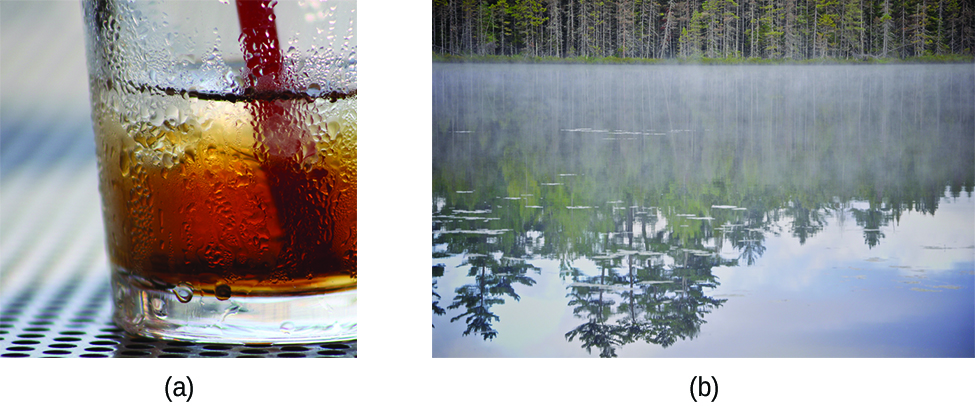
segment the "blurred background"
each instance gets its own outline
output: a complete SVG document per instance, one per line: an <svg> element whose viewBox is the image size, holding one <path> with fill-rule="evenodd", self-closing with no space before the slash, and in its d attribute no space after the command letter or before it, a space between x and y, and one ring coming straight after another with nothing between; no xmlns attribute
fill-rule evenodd
<svg viewBox="0 0 975 406"><path fill-rule="evenodd" d="M105 269L93 136L89 113L87 74L80 2L54 1L1 1L0 6L0 125L0 296L2 300L5 326L12 322L17 304L29 298L14 293L45 295L44 287L63 288L67 280L73 278L78 287L92 276L107 279L107 273L89 271Z"/></svg>

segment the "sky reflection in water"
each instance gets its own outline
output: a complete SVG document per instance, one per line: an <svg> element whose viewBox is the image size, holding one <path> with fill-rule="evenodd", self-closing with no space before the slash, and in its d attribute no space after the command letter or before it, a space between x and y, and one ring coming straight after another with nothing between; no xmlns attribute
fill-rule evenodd
<svg viewBox="0 0 975 406"><path fill-rule="evenodd" d="M963 67L628 67L436 65L434 71L433 354L439 357L975 357L975 224L972 95L972 71Z"/></svg>

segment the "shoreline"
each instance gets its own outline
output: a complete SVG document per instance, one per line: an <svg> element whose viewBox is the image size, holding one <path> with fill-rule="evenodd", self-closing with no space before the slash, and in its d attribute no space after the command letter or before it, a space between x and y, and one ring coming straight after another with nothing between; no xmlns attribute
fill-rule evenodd
<svg viewBox="0 0 975 406"><path fill-rule="evenodd" d="M438 63L478 63L513 64L517 63L532 64L561 64L626 65L875 65L898 64L970 64L975 63L975 55L933 55L903 59L895 58L880 58L872 57L861 59L845 59L825 58L796 60L792 59L734 58L680 58L658 59L607 57L533 57L527 56L477 55L465 56L433 53L432 61Z"/></svg>

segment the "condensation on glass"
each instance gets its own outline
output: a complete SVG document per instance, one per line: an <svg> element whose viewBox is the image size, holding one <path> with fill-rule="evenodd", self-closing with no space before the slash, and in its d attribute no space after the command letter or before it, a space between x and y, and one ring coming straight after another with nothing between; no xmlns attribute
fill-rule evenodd
<svg viewBox="0 0 975 406"><path fill-rule="evenodd" d="M232 343L285 343L355 339L357 330L357 235L356 218L357 174L355 1L258 2L270 18L262 30L277 29L274 41L246 36L241 6L232 2L135 2L92 0L84 2L92 118L95 132L107 248L111 266L115 323L131 333L159 338Z"/></svg>

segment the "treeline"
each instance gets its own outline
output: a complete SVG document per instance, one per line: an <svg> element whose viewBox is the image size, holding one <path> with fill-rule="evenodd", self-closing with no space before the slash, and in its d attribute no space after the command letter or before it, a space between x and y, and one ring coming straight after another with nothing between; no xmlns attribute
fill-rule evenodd
<svg viewBox="0 0 975 406"><path fill-rule="evenodd" d="M933 55L972 55L975 48L975 1L964 0L433 0L433 53L450 55L519 55L535 57L710 58L812 59L820 58L854 59L923 57Z"/></svg>

